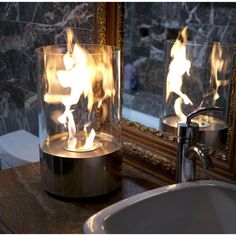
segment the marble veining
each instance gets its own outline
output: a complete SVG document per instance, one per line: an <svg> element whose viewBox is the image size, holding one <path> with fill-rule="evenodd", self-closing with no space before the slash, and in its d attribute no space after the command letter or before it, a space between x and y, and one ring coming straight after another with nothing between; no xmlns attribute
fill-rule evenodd
<svg viewBox="0 0 236 236"><path fill-rule="evenodd" d="M69 26L74 30L78 43L94 43L94 31L95 3L77 2L1 2L0 6L0 95L0 135L19 129L24 129L36 135L38 132L37 110L36 81L35 49L41 46L66 43L66 30Z"/></svg>
<svg viewBox="0 0 236 236"><path fill-rule="evenodd" d="M28 3L24 2L7 2L5 3L1 3L0 8L0 20L7 20L36 23L54 26L68 26L67 23L74 24L74 27L86 29L93 29L94 4L87 3L65 2L53 2L49 3L43 2Z"/></svg>

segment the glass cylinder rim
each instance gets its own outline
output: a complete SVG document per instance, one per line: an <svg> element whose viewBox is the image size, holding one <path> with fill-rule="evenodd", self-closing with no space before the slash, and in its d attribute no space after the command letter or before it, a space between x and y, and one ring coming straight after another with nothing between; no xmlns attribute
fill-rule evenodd
<svg viewBox="0 0 236 236"><path fill-rule="evenodd" d="M230 43L220 42L214 41L203 44L204 43L195 43L191 41L187 41L186 45L189 46L203 47L205 47L203 46L212 47L214 43L220 43L220 46L223 48L234 48L236 45L236 43ZM167 43L171 43L174 44L176 40L177 39L169 39L168 38Z"/></svg>
<svg viewBox="0 0 236 236"><path fill-rule="evenodd" d="M37 54L58 55L65 55L65 53L58 53L50 52L46 52L42 49L47 48L60 48L64 47L62 48L67 48L67 44L54 44L50 45L47 45L36 48L35 51ZM108 45L100 44L78 44L79 46L83 48L90 47L102 47L111 48L113 49L112 53L115 53L120 51L120 47ZM98 53L89 53L89 55L95 55ZM77 43L74 43L71 45L75 45Z"/></svg>

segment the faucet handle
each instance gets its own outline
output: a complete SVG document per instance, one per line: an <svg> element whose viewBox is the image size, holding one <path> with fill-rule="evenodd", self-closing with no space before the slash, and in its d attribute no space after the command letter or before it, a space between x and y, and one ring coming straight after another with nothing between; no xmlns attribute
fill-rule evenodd
<svg viewBox="0 0 236 236"><path fill-rule="evenodd" d="M197 116L197 115L204 114L210 112L218 112L222 113L224 109L221 107L204 107L206 108L202 108L191 113L187 116L187 124L189 125L191 123L191 119Z"/></svg>

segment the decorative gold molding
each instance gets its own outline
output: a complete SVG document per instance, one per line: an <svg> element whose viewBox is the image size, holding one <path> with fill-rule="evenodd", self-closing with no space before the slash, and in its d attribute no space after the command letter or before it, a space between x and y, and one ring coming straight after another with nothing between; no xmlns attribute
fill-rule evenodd
<svg viewBox="0 0 236 236"><path fill-rule="evenodd" d="M236 131L235 133L235 128L233 122L235 119L235 115L236 103L235 98L236 100L236 49L234 48L233 67L232 72L232 76L230 94L230 100L228 116L228 127L229 125L227 136L227 141L225 149L225 153L229 160L230 159L235 158L236 160L236 156L232 156L231 149L232 144L233 136L235 137Z"/></svg>
<svg viewBox="0 0 236 236"><path fill-rule="evenodd" d="M176 165L174 161L171 161L163 156L157 153L154 153L148 150L143 148L139 145L129 142L123 142L122 145L122 149L123 153L127 155L147 163L156 168L168 173L174 174L175 172L175 165Z"/></svg>
<svg viewBox="0 0 236 236"><path fill-rule="evenodd" d="M118 7L119 17L118 24L119 24L118 26L119 32L118 45L121 49L122 50L121 55L125 55L123 54L124 48L124 26L123 28L124 22L124 4L125 3L122 2L118 3Z"/></svg>
<svg viewBox="0 0 236 236"><path fill-rule="evenodd" d="M122 150L124 154L134 159L136 159L144 162L155 168L156 168L162 171L173 175L175 174L176 166L176 162L172 161L160 154L156 152L155 153L148 150L137 144L129 142L123 142L122 145ZM204 147L205 151L209 157L213 160L215 159L224 161L228 161L227 158L224 153L221 153L217 151L212 148L206 148L203 144L202 146ZM203 177L198 173L202 173L202 170L198 170L196 175L200 178L199 176ZM211 175L210 175L204 171L204 176L213 176Z"/></svg>
<svg viewBox="0 0 236 236"><path fill-rule="evenodd" d="M197 169L195 174L196 176L196 180L221 180L215 176L214 176L210 174L204 170L200 169Z"/></svg>
<svg viewBox="0 0 236 236"><path fill-rule="evenodd" d="M165 141L176 143L177 143L177 136L172 135L161 130L156 130L158 129L148 127L141 124L140 123L131 121L124 118L123 118L121 122L122 125L127 127L136 129L146 134L153 135Z"/></svg>
<svg viewBox="0 0 236 236"><path fill-rule="evenodd" d="M147 127L136 122L132 122L126 119L122 119L122 120L121 124L128 127L136 129L144 133L149 135L153 135L157 137L157 138L161 138L163 141L174 142L172 143L177 143L177 136L174 136L160 130L155 129L153 128ZM208 146L201 144L205 151L212 160L217 159L215 160L220 160L226 162L228 162L228 157L225 152L220 151Z"/></svg>
<svg viewBox="0 0 236 236"><path fill-rule="evenodd" d="M98 30L97 31L98 44L105 45L106 45L106 3L104 2L101 2L97 3L96 21Z"/></svg>
<svg viewBox="0 0 236 236"><path fill-rule="evenodd" d="M200 145L204 150L207 156L212 160L217 159L215 160L220 160L226 162L228 162L228 158L226 154L226 153L221 151L208 146L204 144L200 144Z"/></svg>

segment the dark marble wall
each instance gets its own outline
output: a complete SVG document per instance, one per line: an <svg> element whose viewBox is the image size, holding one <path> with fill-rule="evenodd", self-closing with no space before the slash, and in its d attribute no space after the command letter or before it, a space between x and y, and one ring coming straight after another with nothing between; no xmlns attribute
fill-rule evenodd
<svg viewBox="0 0 236 236"><path fill-rule="evenodd" d="M125 46L125 64L131 63L132 67L133 75L126 77L124 82L127 98L124 100L127 106L132 106L133 109L156 116L160 116L163 89L165 78L165 66L166 54L165 56L166 43L168 39L176 39L180 28L188 25L188 39L196 43L206 44L213 41L218 41L228 43L236 43L236 3L232 2L231 3L183 2L166 3L166 2L129 2L125 4L125 26L124 30L125 34L124 38ZM152 96L154 100L151 105L144 102L146 96ZM141 99L143 102L139 102Z"/></svg>
<svg viewBox="0 0 236 236"><path fill-rule="evenodd" d="M94 31L94 19L95 3L75 2L2 2L0 5L0 135L19 129L24 129L32 133L37 135L38 131L37 103L36 88L36 78L35 73L36 69L35 62L35 48L45 45L66 43L66 38L65 33L67 27L72 27L80 43L92 43Z"/></svg>

